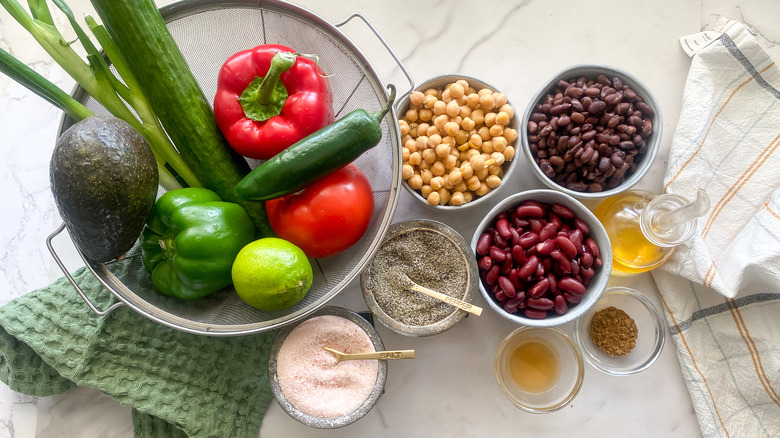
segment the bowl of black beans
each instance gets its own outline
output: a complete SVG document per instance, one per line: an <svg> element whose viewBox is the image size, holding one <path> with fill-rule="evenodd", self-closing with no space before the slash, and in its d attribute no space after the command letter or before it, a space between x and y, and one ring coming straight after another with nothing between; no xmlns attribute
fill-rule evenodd
<svg viewBox="0 0 780 438"><path fill-rule="evenodd" d="M569 67L548 80L531 99L523 115L521 134L521 147L534 172L546 186L580 199L609 197L625 191L640 181L650 168L657 154L662 134L662 117L659 105L648 88L633 75L617 68L603 65L584 64Z"/></svg>

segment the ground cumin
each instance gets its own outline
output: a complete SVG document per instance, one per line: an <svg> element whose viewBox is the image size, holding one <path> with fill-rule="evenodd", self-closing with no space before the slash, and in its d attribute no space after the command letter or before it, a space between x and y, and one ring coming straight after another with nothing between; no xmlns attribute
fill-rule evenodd
<svg viewBox="0 0 780 438"><path fill-rule="evenodd" d="M596 312L593 317L590 324L589 329L590 336L595 345L603 352L611 356L624 356L630 353L635 346L638 333L637 327L634 320L625 312L612 306L610 306Z"/></svg>

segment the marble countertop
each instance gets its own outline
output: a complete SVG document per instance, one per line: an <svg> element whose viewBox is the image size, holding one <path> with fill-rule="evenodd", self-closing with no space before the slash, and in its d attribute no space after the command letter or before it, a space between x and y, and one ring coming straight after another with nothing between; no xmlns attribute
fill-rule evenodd
<svg viewBox="0 0 780 438"><path fill-rule="evenodd" d="M662 148L652 168L637 188L659 192L690 60L680 47L678 37L698 32L723 15L743 22L775 60L780 59L780 10L774 1L698 0L642 2L611 0L545 2L536 0L493 2L489 8L470 1L334 1L298 0L298 4L335 23L357 10L373 23L418 83L439 74L460 73L480 78L500 88L521 109L540 85L557 71L576 63L608 63L633 73L655 93L665 115ZM259 434L266 437L341 436L546 436L655 437L660 436L693 437L701 436L672 342L667 342L658 361L647 372L627 377L610 377L587 365L583 388L574 402L559 412L543 415L527 414L513 407L496 386L491 365L498 344L515 326L489 311L480 318L468 318L448 332L431 338L407 338L378 327L387 348L417 350L417 360L390 362L386 391L375 408L359 422L335 431L314 430L297 423L272 401ZM0 217L0 306L62 275L46 249L45 239L61 223L49 189L48 164L62 113L4 76L0 78L0 188L6 208ZM93 389L78 388L61 395L40 398L17 394L0 382L0 438L63 437L132 437L130 410ZM74 83L5 11L0 12L0 46L68 91ZM375 37L358 22L341 28L361 48L385 82L407 85L400 70ZM469 240L480 219L480 211L459 215L437 215L419 205L404 190L394 220L425 216L448 223ZM629 277L613 277L610 284L636 287L660 303L651 275L645 274ZM360 312L366 309L355 281L331 302ZM520 164L503 193L542 186ZM88 0L68 0L77 17L91 9ZM562 328L571 334L571 324Z"/></svg>

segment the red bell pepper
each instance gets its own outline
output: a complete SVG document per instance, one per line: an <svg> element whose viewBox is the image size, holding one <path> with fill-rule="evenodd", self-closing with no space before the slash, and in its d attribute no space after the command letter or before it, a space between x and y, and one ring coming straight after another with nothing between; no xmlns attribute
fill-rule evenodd
<svg viewBox="0 0 780 438"><path fill-rule="evenodd" d="M285 46L268 44L239 52L227 59L219 72L214 107L217 124L231 146L238 153L246 157L266 160L308 135L333 122L332 93L328 80L315 62Z"/></svg>

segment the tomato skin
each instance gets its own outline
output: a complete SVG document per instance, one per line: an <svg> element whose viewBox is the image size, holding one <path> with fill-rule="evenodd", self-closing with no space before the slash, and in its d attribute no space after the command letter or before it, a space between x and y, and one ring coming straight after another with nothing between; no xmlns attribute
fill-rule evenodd
<svg viewBox="0 0 780 438"><path fill-rule="evenodd" d="M316 258L328 257L339 253L354 245L363 235L371 222L374 208L373 193L369 180L355 164L349 164L343 168L298 192L284 197L266 201L266 209L272 227L277 237L287 240L301 248L309 257Z"/></svg>

